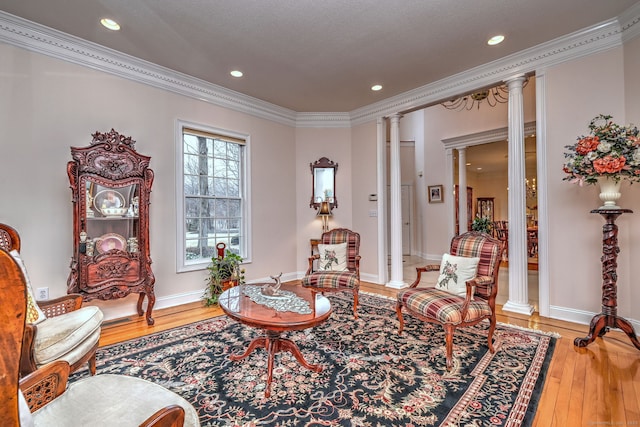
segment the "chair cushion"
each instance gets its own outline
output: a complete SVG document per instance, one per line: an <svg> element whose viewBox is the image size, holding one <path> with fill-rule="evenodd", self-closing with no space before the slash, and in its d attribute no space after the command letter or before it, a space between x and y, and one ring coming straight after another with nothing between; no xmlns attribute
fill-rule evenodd
<svg viewBox="0 0 640 427"><path fill-rule="evenodd" d="M318 271L343 271L347 270L347 243L333 244L319 244L318 247L320 258L318 261Z"/></svg>
<svg viewBox="0 0 640 427"><path fill-rule="evenodd" d="M99 339L103 313L97 306L86 306L77 310L47 319L36 326L37 330L34 341L34 358L38 366L60 359L73 364L88 352L88 351Z"/></svg>
<svg viewBox="0 0 640 427"><path fill-rule="evenodd" d="M334 289L341 288L348 288L352 289L359 286L359 280L354 272L346 271L324 271L313 273L302 278L302 286L308 287Z"/></svg>
<svg viewBox="0 0 640 427"><path fill-rule="evenodd" d="M456 325L462 323L461 312L460 310L466 299L445 291L433 288L423 289L418 288L404 290L398 294L398 302L405 306L409 311L437 321L443 324L452 324ZM475 300L470 302L468 311L464 321L468 322L482 317L491 315L491 309L485 300Z"/></svg>
<svg viewBox="0 0 640 427"><path fill-rule="evenodd" d="M198 416L192 405L183 398L161 386L145 380L123 375L100 374L95 376L82 379L70 384L64 393L48 404L33 413L34 426L61 426L66 425L99 427L104 426L138 426L150 416L160 409L176 403L185 409L185 421L184 426L200 426Z"/></svg>
<svg viewBox="0 0 640 427"><path fill-rule="evenodd" d="M466 282L474 278L476 275L480 258L476 257L460 257L444 253L440 267L440 274L437 280L436 288L457 295L464 297L466 294Z"/></svg>
<svg viewBox="0 0 640 427"><path fill-rule="evenodd" d="M26 267L18 251L16 250L11 250L10 254L19 266L24 276L27 290L27 313L26 320L28 323L37 324L45 320L46 316L42 310L39 307L36 302L29 277L27 273Z"/></svg>
<svg viewBox="0 0 640 427"><path fill-rule="evenodd" d="M28 405L21 389L18 389L18 395L19 405L18 409L19 411L19 415L20 427L34 427L34 421Z"/></svg>

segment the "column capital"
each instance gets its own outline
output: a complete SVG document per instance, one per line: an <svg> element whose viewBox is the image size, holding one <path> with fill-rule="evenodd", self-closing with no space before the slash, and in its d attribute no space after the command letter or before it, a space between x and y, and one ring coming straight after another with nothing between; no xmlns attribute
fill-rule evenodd
<svg viewBox="0 0 640 427"><path fill-rule="evenodd" d="M518 87L522 87L527 78L524 74L520 74L506 79L504 79L504 81L507 85L510 91L513 88Z"/></svg>
<svg viewBox="0 0 640 427"><path fill-rule="evenodd" d="M395 113L389 116L392 122L399 122L399 120L404 116L400 113Z"/></svg>

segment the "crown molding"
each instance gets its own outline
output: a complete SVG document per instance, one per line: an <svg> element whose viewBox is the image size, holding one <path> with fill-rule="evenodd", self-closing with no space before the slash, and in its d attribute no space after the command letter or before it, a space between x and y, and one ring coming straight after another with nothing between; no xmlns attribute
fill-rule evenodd
<svg viewBox="0 0 640 427"><path fill-rule="evenodd" d="M294 127L347 128L394 114L414 111L481 88L496 85L518 74L531 74L539 70L570 60L619 46L640 34L640 1L618 17L463 72L349 112L296 112L193 77L122 53L4 12L0 10L0 41L59 59L108 73L250 115Z"/></svg>
<svg viewBox="0 0 640 427"><path fill-rule="evenodd" d="M518 74L531 74L537 70L559 64L563 62L616 47L622 45L622 31L636 31L640 10L636 10L637 15L635 19L627 18L627 27L623 28L617 18L587 28L488 63L404 93L352 111L351 113L352 125L376 119L376 117L411 111L440 103L444 100L456 97L480 88L493 86L501 83Z"/></svg>
<svg viewBox="0 0 640 427"><path fill-rule="evenodd" d="M623 31L622 36L623 44L630 40L636 37L640 36L640 25L636 25L640 22L640 1L632 6L624 12L618 17Z"/></svg>
<svg viewBox="0 0 640 427"><path fill-rule="evenodd" d="M303 112L297 113L296 120L296 128L351 128L351 121L350 114L347 112Z"/></svg>
<svg viewBox="0 0 640 427"><path fill-rule="evenodd" d="M508 138L508 127L494 129L465 135L444 139L442 141L446 149L458 149L505 140ZM536 131L536 121L524 123L524 136L534 134Z"/></svg>
<svg viewBox="0 0 640 427"><path fill-rule="evenodd" d="M296 112L193 77L131 56L1 11L0 12L0 41L72 63L119 76L124 78L244 113L290 126L295 126Z"/></svg>

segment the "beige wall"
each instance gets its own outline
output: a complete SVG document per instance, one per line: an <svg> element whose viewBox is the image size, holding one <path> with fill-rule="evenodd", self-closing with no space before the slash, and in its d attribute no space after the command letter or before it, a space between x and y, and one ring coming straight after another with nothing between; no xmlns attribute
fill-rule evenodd
<svg viewBox="0 0 640 427"><path fill-rule="evenodd" d="M627 284L624 288L624 292L619 295L619 301L628 306L626 310L627 316L640 321L640 314L638 314L638 304L640 304L640 287L637 279L640 275L640 262L636 262L640 257L640 200L640 187L636 183L632 189L632 193L623 199L624 207L628 206L634 209L634 214L630 218L626 218L623 224L629 234L627 245L622 250L629 254L629 268L625 272L626 276L624 279ZM632 123L640 127L640 79L637 72L640 68L640 38L635 38L624 45L624 82L626 123ZM637 324L635 332L640 332ZM629 191L628 186L625 191Z"/></svg>
<svg viewBox="0 0 640 427"><path fill-rule="evenodd" d="M296 182L299 162L296 156L296 135L293 128L218 107L182 96L0 43L0 142L3 146L0 161L0 193L3 197L0 221L16 227L23 239L22 251L35 287L49 286L51 298L65 294L71 254L71 196L65 165L71 160L69 146L87 146L95 130L108 131L112 128L136 140L136 150L152 157L151 166L155 173L150 209L151 253L156 281L157 306L171 305L183 299L197 300L204 289L205 271L176 274L175 151L175 128L177 118L250 135L252 194L252 262L245 267L248 280L264 278L279 271L290 273L298 269L297 214L299 207ZM347 131L340 131L347 136L335 143L345 155L323 152L341 163L339 180L342 199L338 217L341 223L350 224L350 150ZM134 304L108 303L106 317L134 313ZM304 181L310 180L310 173L304 173Z"/></svg>
<svg viewBox="0 0 640 427"><path fill-rule="evenodd" d="M361 244L360 253L362 257L361 264L361 277L365 280L374 282L377 278L378 261L377 256L378 244L377 217L368 216L371 210L377 211L377 202L368 200L369 194L377 194L377 145L376 122L371 122L356 126L351 129L352 143L351 151L352 159L352 172L353 222L353 229L358 231L361 235Z"/></svg>
<svg viewBox="0 0 640 427"><path fill-rule="evenodd" d="M561 180L564 176L562 170L564 146L575 142L577 136L588 133L587 126L591 118L601 113L613 115L616 122L625 123L631 118L625 116L625 90L623 66L623 48L617 48L554 67L546 72L547 108L547 131L550 237L550 299L552 313L559 316L568 308L590 312L600 312L602 231L603 219L589 211L601 205L596 186L580 187ZM620 252L618 259L618 299L620 315L638 319L637 308L640 300L632 285L637 286L630 260L637 260L640 253L631 243L640 240L640 231L637 214L624 215L618 219ZM640 195L638 186L622 185L623 195L618 204L640 213ZM635 101L627 100L628 109L638 112L637 97ZM627 76L634 79L638 76Z"/></svg>
<svg viewBox="0 0 640 427"><path fill-rule="evenodd" d="M137 139L136 149L152 158L151 165L156 174L151 201L151 247L159 307L199 298L207 272L175 273L175 128L178 118L251 135L252 260L246 267L248 280L264 279L280 270L293 276L306 270L309 237L318 237L321 225L308 205L311 189L309 163L325 155L339 164L336 190L340 205L331 221L331 227L342 226L358 230L362 236L362 277L373 281L377 275L377 218L368 214L378 206L367 197L377 191L376 125L373 121L346 129L297 129L226 109L0 43L0 145L0 192L3 196L0 220L17 228L23 237L23 252L34 286L49 286L52 298L65 293L71 249L71 203L65 167L70 158L69 146L88 146L91 132L113 129ZM600 267L602 218L588 212L599 204L595 187L581 188L562 181L563 146L574 142L577 135L586 133L589 119L600 113L613 114L618 122L640 121L640 86L635 71L640 61L640 40L538 72L545 76L550 228L549 267L551 275L550 302L553 316L562 317L579 314L587 319L600 309ZM403 139L416 139L415 171L423 170L423 177L415 176L416 204L420 228L415 231L422 256L438 256L447 250L450 238L446 226L451 210L451 188L445 187L445 204L427 204L425 193L427 185L444 184L446 154L441 140L507 126L506 106L497 106L481 117L469 112L454 112L435 105L408 119L411 130L403 129ZM640 291L633 279L640 273L640 266L631 262L640 256L640 201L638 185L624 186L620 204L638 212L620 217L619 314L636 320ZM134 312L134 304L109 303L107 317ZM535 120L535 110L525 87L525 121Z"/></svg>
<svg viewBox="0 0 640 427"><path fill-rule="evenodd" d="M297 254L297 270L302 273L306 272L310 250L309 238L319 238L322 233L322 220L316 216L316 211L310 207L312 179L310 164L324 156L338 164L335 193L339 206L333 210L333 214L328 223L330 229L339 227L352 228L352 169L351 146L351 134L349 129L326 129L310 128L296 130L295 162L296 178L296 205L295 210L297 217L296 237L297 246L302 249ZM270 173L277 173L277 168Z"/></svg>

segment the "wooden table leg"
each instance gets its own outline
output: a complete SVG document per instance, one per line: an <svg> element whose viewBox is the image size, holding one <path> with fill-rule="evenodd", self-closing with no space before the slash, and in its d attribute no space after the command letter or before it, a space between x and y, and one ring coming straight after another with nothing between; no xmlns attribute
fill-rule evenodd
<svg viewBox="0 0 640 427"><path fill-rule="evenodd" d="M266 335L253 339L247 348L242 354L229 356L229 360L236 361L241 360L249 355L257 348L265 348L268 354L267 377L267 383L265 391L265 397L270 397L270 388L273 376L273 370L275 355L280 352L285 351L290 352L301 365L307 369L317 372L321 372L324 368L320 365L309 364L304 358L298 346L292 340L281 337L279 332L271 331L267 331Z"/></svg>

